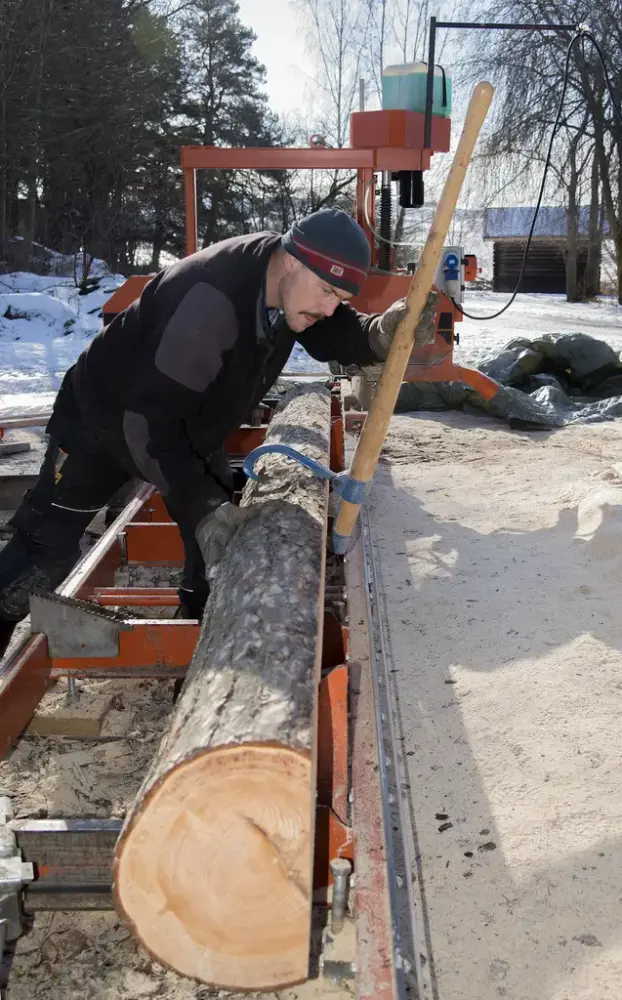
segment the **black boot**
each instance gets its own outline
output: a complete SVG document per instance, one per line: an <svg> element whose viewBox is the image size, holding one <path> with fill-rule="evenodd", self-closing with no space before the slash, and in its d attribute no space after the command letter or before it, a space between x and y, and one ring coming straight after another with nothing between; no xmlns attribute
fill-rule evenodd
<svg viewBox="0 0 622 1000"><path fill-rule="evenodd" d="M8 646L14 631L18 623L14 621L8 621L0 619L0 658L3 656Z"/></svg>
<svg viewBox="0 0 622 1000"><path fill-rule="evenodd" d="M196 619L200 622L202 618L209 593L209 586L206 581L201 587L192 590L181 587L178 588L178 594L180 601L180 605L176 612L174 617L178 619L190 620Z"/></svg>

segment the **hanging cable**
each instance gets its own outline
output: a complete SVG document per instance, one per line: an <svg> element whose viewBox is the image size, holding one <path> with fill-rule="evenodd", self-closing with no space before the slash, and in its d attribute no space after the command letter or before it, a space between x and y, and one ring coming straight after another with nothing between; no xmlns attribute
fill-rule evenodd
<svg viewBox="0 0 622 1000"><path fill-rule="evenodd" d="M541 182L540 190L526 244L518 280L510 299L502 308L492 314L484 316L476 316L467 312L452 298L452 304L463 315L474 320L492 320L502 315L512 305L516 298L523 280L530 248L544 194L551 160L553 145L563 110L564 101L569 79L569 70L572 51L578 39L582 37L581 33L577 33L572 38L567 48L562 91L560 97L556 117L551 134Z"/></svg>
<svg viewBox="0 0 622 1000"><path fill-rule="evenodd" d="M377 231L371 223L368 205L369 197L372 186L375 187L375 178L371 178L373 179L367 183L364 195L363 206L365 221L370 231L378 241L388 244L393 247L405 247L414 248L414 241L402 242L387 238Z"/></svg>
<svg viewBox="0 0 622 1000"><path fill-rule="evenodd" d="M568 45L566 55L562 88L556 117L551 134L538 198L527 240L518 280L510 299L501 309L490 315L480 316L467 312L455 300L451 299L453 305L461 314L468 318L481 321L489 321L501 316L514 302L518 294L525 275L526 266L530 248L544 194L552 153L554 142L561 118L566 93L569 80L570 61L574 47L580 39L588 39L595 47L601 64L607 88L616 118L622 127L622 113L616 103L612 86L601 49L597 41L584 25L579 25L575 34Z"/></svg>

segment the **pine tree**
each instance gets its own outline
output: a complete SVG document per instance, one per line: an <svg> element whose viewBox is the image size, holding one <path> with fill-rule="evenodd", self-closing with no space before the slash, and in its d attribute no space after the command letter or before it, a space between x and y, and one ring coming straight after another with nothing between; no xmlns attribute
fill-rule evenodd
<svg viewBox="0 0 622 1000"><path fill-rule="evenodd" d="M84 251L86 256L104 257L113 268L130 273L138 266L152 271L160 266L163 250L180 256L184 251L184 225L180 149L183 144L262 145L280 142L281 137L262 90L264 71L252 54L253 33L241 24L234 0L195 0L180 7L146 0L0 0L0 252L7 257L10 235L20 233L25 239L9 245L15 264L15 246L22 248L21 266L33 266L30 248L33 239L64 253ZM286 175L279 173L232 172L199 174L200 230L204 244L237 232L283 225L290 208L286 195Z"/></svg>
<svg viewBox="0 0 622 1000"><path fill-rule="evenodd" d="M276 121L268 110L266 97L261 89L265 79L265 71L252 54L251 48L255 35L240 23L236 0L198 0L190 14L184 19L185 55L188 68L188 99L184 109L186 122L196 145L246 146L274 144L277 138ZM199 233L203 246L250 228L248 190L249 178L232 171L200 171L197 176L198 214ZM263 223L268 212L259 212Z"/></svg>

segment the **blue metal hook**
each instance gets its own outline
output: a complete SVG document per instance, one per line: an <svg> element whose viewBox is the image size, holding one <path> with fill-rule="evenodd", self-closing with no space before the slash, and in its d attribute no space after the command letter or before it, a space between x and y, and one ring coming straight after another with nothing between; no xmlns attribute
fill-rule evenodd
<svg viewBox="0 0 622 1000"><path fill-rule="evenodd" d="M274 443L261 445L254 449L247 455L243 467L244 472L253 480L257 480L258 476L254 469L255 464L261 456L272 453L283 454L310 470L318 478L329 481L332 489L339 497L353 504L360 504L364 502L369 484L352 478L347 472L336 473L288 445Z"/></svg>
<svg viewBox="0 0 622 1000"><path fill-rule="evenodd" d="M309 469L319 478L331 481L335 478L336 474L319 463L293 448L283 444L263 444L252 450L247 456L242 469L251 479L255 480L259 478L254 469L255 464L261 456L271 453L279 453L291 458L299 464Z"/></svg>

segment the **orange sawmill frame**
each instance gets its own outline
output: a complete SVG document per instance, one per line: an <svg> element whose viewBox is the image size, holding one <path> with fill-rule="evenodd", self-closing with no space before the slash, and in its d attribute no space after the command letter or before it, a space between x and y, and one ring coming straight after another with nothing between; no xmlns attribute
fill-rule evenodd
<svg viewBox="0 0 622 1000"><path fill-rule="evenodd" d="M354 112L350 120L350 148L329 148L318 145L306 148L182 146L181 165L184 179L185 249L187 256L198 249L196 170L356 170L355 218L365 233L371 248L373 261L376 254L374 180L377 171L428 170L433 152L447 152L450 147L451 119L433 115L430 148L424 148L424 114L412 111L384 111ZM440 293L436 306L436 334L433 344L414 347L405 374L405 380L425 382L456 381L469 385L488 400L496 394L497 385L476 370L453 364L453 350L455 341L454 326L462 321L463 315L446 295ZM385 272L372 267L359 295L351 301L361 312L380 312L408 293L412 275L397 271ZM138 297L151 276L131 276L104 305L104 317L107 322ZM465 273L466 280L474 280L478 269L474 258L469 258Z"/></svg>
<svg viewBox="0 0 622 1000"><path fill-rule="evenodd" d="M6 659L0 670L0 756L7 752L27 726L45 692L55 679L62 676L155 677L183 677L192 657L199 632L198 621L160 618L131 618L126 621L129 629L119 633L119 650L116 656L57 658L50 655L45 635L33 635L22 648ZM146 483L88 554L78 564L57 591L61 596L77 598L105 607L175 607L178 603L177 591L169 587L132 587L115 585L115 573L126 565L183 567L183 549L179 529L171 519L160 495ZM319 733L317 822L314 876L316 889L328 886L330 879L329 861L336 857L353 858L352 831L348 821L348 699L347 630L331 612L326 610L323 623L322 678L319 695ZM226 440L228 455L239 460L265 439L266 424L259 427L241 427ZM343 470L343 428L338 398L334 397L331 437L331 467L337 472Z"/></svg>

